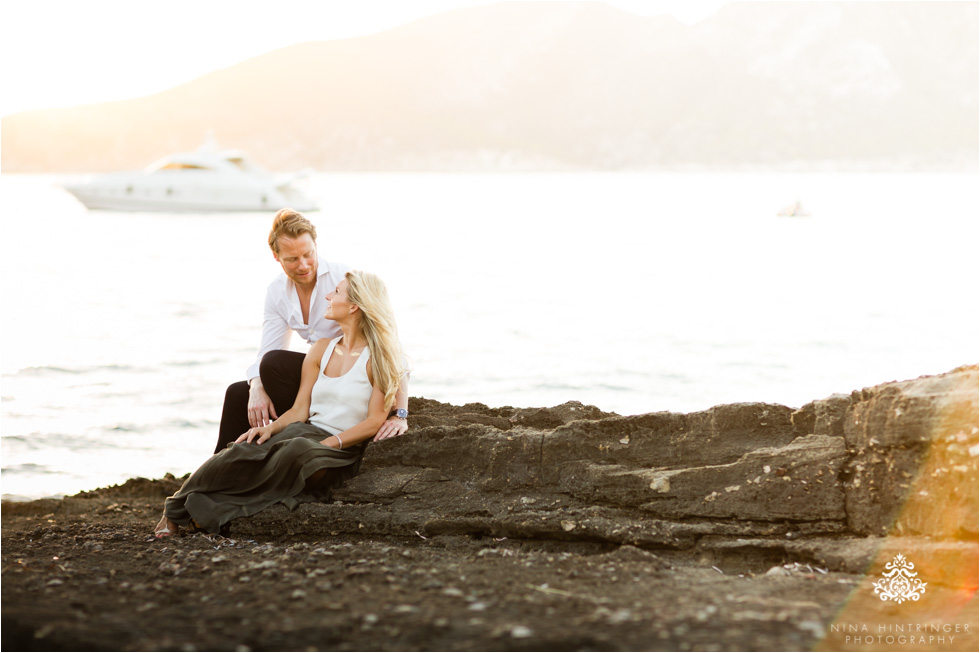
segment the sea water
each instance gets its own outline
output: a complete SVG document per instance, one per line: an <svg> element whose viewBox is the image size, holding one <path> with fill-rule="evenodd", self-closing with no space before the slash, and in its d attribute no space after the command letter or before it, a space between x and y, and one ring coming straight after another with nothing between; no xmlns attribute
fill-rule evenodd
<svg viewBox="0 0 980 653"><path fill-rule="evenodd" d="M414 363L410 394L454 403L479 402L493 406L547 406L574 400L623 414L702 410L721 403L763 401L793 406L883 382L939 373L979 360L975 274L980 196L977 174L570 173L566 174L324 174L312 180L323 210L313 213L321 256L381 274L389 285L403 342ZM8 497L56 496L142 477L190 472L213 451L224 388L243 377L258 348L265 286L280 271L265 243L272 214L173 214L88 211L57 186L55 176L0 176L2 216L2 492ZM810 217L777 217L778 209L799 200Z"/></svg>

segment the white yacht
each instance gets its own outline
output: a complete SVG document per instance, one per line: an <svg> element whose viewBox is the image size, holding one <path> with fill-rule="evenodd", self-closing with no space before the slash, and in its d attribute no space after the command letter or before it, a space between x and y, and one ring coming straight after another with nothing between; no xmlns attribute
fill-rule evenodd
<svg viewBox="0 0 980 653"><path fill-rule="evenodd" d="M309 170L285 175L272 175L251 161L241 151L216 149L213 145L207 144L197 151L174 154L163 158L141 171L111 173L90 176L61 184L89 209L130 211L203 212L230 211L274 211L286 206L302 212L316 210L316 203L306 194L305 187Z"/></svg>
<svg viewBox="0 0 980 653"><path fill-rule="evenodd" d="M798 199L795 203L785 206L777 212L777 217L810 217L810 213L804 209L800 201Z"/></svg>

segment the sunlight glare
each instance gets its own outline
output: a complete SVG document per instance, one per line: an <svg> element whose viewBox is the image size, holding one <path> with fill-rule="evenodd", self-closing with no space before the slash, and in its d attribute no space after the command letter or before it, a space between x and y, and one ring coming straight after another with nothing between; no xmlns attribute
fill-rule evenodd
<svg viewBox="0 0 980 653"><path fill-rule="evenodd" d="M453 10L495 4L490 0L366 0L359 2L322 2L314 0L279 0L272 12L228 0L201 2L178 0L166 3L136 3L126 0L40 0L6 4L0 26L0 59L3 63L4 84L0 99L0 116L22 111L121 100L160 92L194 79L202 75L296 43L356 37L387 30L424 17ZM719 0L692 1L666 0L611 0L606 3L641 16L671 14L687 25L713 14L723 2ZM257 3L271 9L271 3Z"/></svg>

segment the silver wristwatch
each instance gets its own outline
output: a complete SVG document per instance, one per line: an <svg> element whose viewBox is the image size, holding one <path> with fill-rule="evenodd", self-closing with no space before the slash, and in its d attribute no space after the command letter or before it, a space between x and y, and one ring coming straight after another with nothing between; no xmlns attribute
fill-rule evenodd
<svg viewBox="0 0 980 653"><path fill-rule="evenodd" d="M407 420L408 414L408 409L400 408L395 411L394 418L403 420Z"/></svg>

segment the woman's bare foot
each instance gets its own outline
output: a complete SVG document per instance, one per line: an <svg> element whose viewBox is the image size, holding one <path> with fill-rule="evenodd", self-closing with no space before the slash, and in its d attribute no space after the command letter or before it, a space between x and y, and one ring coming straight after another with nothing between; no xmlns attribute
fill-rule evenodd
<svg viewBox="0 0 980 653"><path fill-rule="evenodd" d="M165 514L164 514L156 526L154 534L158 538L166 537L177 534L179 527L173 522L168 519Z"/></svg>

